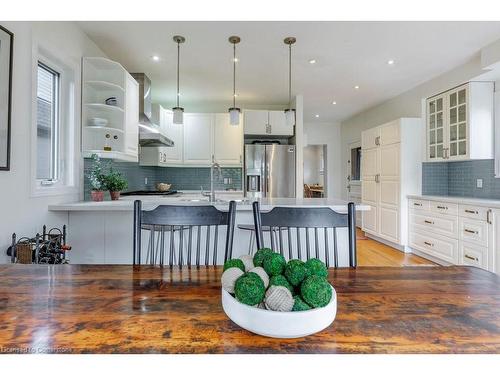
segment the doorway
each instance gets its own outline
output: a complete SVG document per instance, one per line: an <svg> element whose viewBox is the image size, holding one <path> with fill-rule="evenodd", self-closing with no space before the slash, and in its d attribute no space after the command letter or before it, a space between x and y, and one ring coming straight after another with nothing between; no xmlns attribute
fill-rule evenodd
<svg viewBox="0 0 500 375"><path fill-rule="evenodd" d="M347 195L348 201L353 202L357 204L361 203L361 160L362 156L361 149L361 142L359 141L349 143L347 151L347 185L346 183ZM361 228L362 220L362 215L356 215L356 226Z"/></svg>
<svg viewBox="0 0 500 375"><path fill-rule="evenodd" d="M304 189L304 198L323 198L327 196L327 145L309 145L304 147L303 158L303 165L304 175L303 179Z"/></svg>

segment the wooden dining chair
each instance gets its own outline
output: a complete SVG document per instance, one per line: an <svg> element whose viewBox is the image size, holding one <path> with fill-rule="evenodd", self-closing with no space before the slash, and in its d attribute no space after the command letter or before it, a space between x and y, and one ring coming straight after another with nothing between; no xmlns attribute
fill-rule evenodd
<svg viewBox="0 0 500 375"><path fill-rule="evenodd" d="M277 251L287 258L309 259L313 256L323 260L330 268L330 238L333 242L333 259L335 268L339 267L338 241L337 228L348 227L349 259L349 267L357 267L356 248L355 204L351 202L347 206L347 213L340 213L326 207L275 207L268 212L261 213L259 203L254 201L253 206L254 222L258 249L265 247L263 225L272 228L269 232L269 243L272 250Z"/></svg>
<svg viewBox="0 0 500 375"><path fill-rule="evenodd" d="M142 243L142 236L143 232L149 233L148 248L145 258L145 264L158 264L162 266L166 263L171 266L176 264L181 267L185 264L189 266L194 265L199 266L203 263L208 266L209 264L216 265L219 258L219 238L223 233L219 233L219 229L226 231L224 251L224 262L232 256L236 208L236 201L231 201L227 212L221 211L212 206L161 205L152 210L143 210L141 200L135 200L134 208L133 265L141 265L143 260Z"/></svg>

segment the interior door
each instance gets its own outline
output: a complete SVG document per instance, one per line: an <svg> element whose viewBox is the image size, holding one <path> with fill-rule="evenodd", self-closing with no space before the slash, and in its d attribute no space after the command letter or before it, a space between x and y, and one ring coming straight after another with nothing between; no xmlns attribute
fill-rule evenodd
<svg viewBox="0 0 500 375"><path fill-rule="evenodd" d="M357 204L361 203L362 194L361 193L361 160L362 156L361 147L361 142L357 141L349 144L347 158L347 169L348 173L347 178L347 198L349 202L353 202ZM362 214L356 214L356 226L361 227L362 223Z"/></svg>

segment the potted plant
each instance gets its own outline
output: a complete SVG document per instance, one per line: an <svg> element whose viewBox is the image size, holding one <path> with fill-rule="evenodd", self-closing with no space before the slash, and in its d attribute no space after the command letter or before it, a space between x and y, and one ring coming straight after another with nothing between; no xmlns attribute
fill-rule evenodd
<svg viewBox="0 0 500 375"><path fill-rule="evenodd" d="M114 171L111 167L109 173L105 177L105 183L107 190L109 190L111 196L111 200L118 200L120 197L120 192L127 188L128 184L124 177L118 171Z"/></svg>
<svg viewBox="0 0 500 375"><path fill-rule="evenodd" d="M95 154L93 154L92 157L93 164L91 169L87 177L88 177L90 183L91 189L91 197L92 201L98 202L103 201L104 197L105 180L105 176L102 170L102 164L100 158Z"/></svg>

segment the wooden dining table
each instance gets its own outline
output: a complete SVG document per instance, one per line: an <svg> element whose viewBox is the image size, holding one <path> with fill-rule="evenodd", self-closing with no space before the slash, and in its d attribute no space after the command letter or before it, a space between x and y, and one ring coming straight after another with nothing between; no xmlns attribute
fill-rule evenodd
<svg viewBox="0 0 500 375"><path fill-rule="evenodd" d="M0 265L0 353L500 353L500 277L494 274L474 267L360 267L356 269L330 269L329 280L336 290L338 298L338 309L335 321L325 330L307 337L295 339L280 339L258 336L239 327L226 316L221 305L221 267L181 268L115 265L21 265Z"/></svg>

